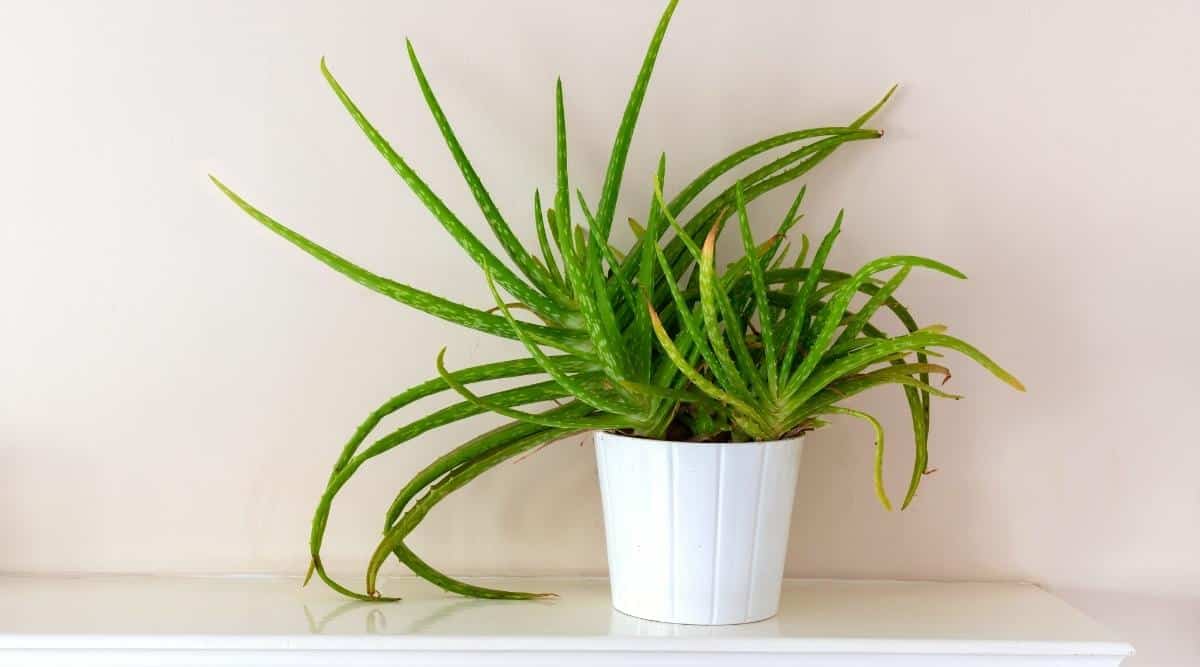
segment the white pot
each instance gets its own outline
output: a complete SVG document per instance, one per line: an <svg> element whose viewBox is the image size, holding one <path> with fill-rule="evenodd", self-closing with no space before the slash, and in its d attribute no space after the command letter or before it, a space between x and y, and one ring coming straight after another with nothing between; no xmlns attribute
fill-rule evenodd
<svg viewBox="0 0 1200 667"><path fill-rule="evenodd" d="M768 442L738 443L693 443L650 440L599 432L594 437L602 496L613 607L628 615L657 621L706 625L745 623L766 619L777 613L795 487L803 438Z"/></svg>

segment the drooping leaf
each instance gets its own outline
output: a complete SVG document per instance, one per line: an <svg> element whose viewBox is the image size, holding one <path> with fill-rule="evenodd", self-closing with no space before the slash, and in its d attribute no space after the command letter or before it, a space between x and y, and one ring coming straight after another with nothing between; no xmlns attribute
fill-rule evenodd
<svg viewBox="0 0 1200 667"><path fill-rule="evenodd" d="M634 425L629 418L616 415L607 415L579 418L563 417L551 414L541 414L524 412L507 407L500 403L483 398L473 393L462 383L454 379L454 375L445 369L444 358L446 348L442 348L437 357L437 368L439 375L448 385L468 402L484 411L495 413L508 418L533 424L552 428L582 430L598 430L623 428Z"/></svg>
<svg viewBox="0 0 1200 667"><path fill-rule="evenodd" d="M891 511L892 507L887 495L883 479L884 449L884 431L879 421L868 413L841 407L831 407L826 410L826 414L839 414L851 416L867 421L873 428L876 436L874 474L874 485L877 497L882 505L886 510Z"/></svg>
<svg viewBox="0 0 1200 667"><path fill-rule="evenodd" d="M434 570L404 546L403 540L435 505L454 491L502 462L531 449L570 435L572 431L552 429L537 431L527 436L500 443L485 454L467 459L445 479L432 487L395 525L388 529L370 559L366 577L366 587L369 594L376 594L379 569L390 555L395 554L418 574L450 591L480 597L500 599L531 599L548 595L486 589L460 582Z"/></svg>
<svg viewBox="0 0 1200 667"><path fill-rule="evenodd" d="M800 385L816 367L832 340L835 332L852 298L858 291L858 285L864 283L874 274L893 267L918 266L935 270L960 279L965 278L963 274L948 265L926 258L914 256L892 256L871 261L862 267L847 284L838 289L822 312L818 331L804 359L788 382L790 387Z"/></svg>

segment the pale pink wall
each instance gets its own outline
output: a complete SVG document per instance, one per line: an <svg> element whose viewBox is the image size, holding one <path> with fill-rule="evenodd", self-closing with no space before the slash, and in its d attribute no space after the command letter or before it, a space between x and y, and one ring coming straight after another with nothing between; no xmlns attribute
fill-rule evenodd
<svg viewBox="0 0 1200 667"><path fill-rule="evenodd" d="M411 35L448 112L501 207L524 222L533 187L551 183L553 81L566 81L574 180L594 197L620 110L659 3L544 2L365 3L27 3L7 9L0 33L6 92L0 107L0 305L0 571L304 571L309 514L338 448L364 414L392 393L433 374L433 354L445 344L455 365L516 353L510 344L481 339L388 302L326 270L241 216L209 186L204 173L213 171L289 224L381 272L479 306L489 302L481 277L359 136L317 74L321 54L393 142L470 222L483 229L406 71L402 36ZM1031 389L1019 396L958 358L952 387L970 398L936 407L931 475L912 511L888 515L877 507L870 486L871 435L857 424L839 424L810 438L797 501L788 569L791 575L1035 580L1072 588L1200 596L1200 451L1195 437L1200 224L1197 192L1200 6L1192 2L688 2L678 10L644 110L626 183L628 213L643 213L653 161L666 149L675 180L754 138L793 128L847 122L896 80L903 90L879 119L885 140L845 149L809 179L807 230L819 234L842 205L849 211L835 265L901 252L928 254L965 269L970 282L915 275L902 293L926 322L944 322L1015 371ZM437 510L414 543L431 561L457 573L603 572L605 560L591 449L576 438L484 478ZM474 423L427 436L368 468L335 508L325 559L336 570L363 566L393 492L417 467L481 427ZM911 458L900 396L891 392L864 401L889 419L891 490L900 493ZM782 196L756 208L762 228L783 211Z"/></svg>

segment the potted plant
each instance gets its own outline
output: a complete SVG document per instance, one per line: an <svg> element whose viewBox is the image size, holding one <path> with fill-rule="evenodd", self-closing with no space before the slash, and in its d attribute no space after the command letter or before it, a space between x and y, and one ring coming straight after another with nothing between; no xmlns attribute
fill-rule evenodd
<svg viewBox="0 0 1200 667"><path fill-rule="evenodd" d="M359 426L338 457L314 514L310 543L312 574L348 597L391 601L377 589L379 569L393 555L411 571L450 592L492 599L534 599L550 594L495 590L460 581L435 569L407 547L406 538L442 499L505 460L574 434L595 432L615 607L634 616L685 623L736 623L766 618L776 611L801 439L832 414L867 420L876 432L875 489L884 507L891 508L882 483L883 431L873 416L841 405L842 400L878 385L901 385L911 413L916 449L914 470L902 507L911 503L926 467L931 396L956 398L929 384L931 375L949 376L948 368L927 359L941 349L961 352L1016 388L1021 384L978 350L936 326L921 328L893 294L914 267L964 277L940 262L913 256L884 257L848 274L824 266L841 224L841 215L810 256L807 235L793 256L786 237L799 219L802 187L775 233L761 243L753 239L746 204L802 176L845 143L876 139L883 133L865 126L891 94L848 125L796 130L760 140L718 161L675 190L667 185L665 155L659 162L644 223L628 218L636 240L622 252L611 245L626 157L657 53L677 2L671 0L656 28L621 121L597 200L571 189L567 171L567 134L561 80L555 88L556 184L546 204L535 189L531 215L538 248L526 248L495 204L456 137L409 43L410 63L427 105L486 222L510 262L503 261L448 207L369 122L321 60L321 72L347 111L379 153L481 270L495 308L473 308L376 274L285 227L215 179L216 186L251 217L328 266L376 292L450 322L521 343L523 356L450 371L443 349L435 361L438 375L385 401ZM502 415L510 421L470 439L429 464L403 486L385 514L383 537L369 559L362 593L335 581L319 556L333 499L363 464L431 430L486 412ZM403 407L444 390L457 392L463 400L377 436L380 421ZM740 236L744 254L718 272L714 243L729 222ZM714 192L714 183L753 158L772 154L770 162L739 176L735 185ZM492 379L537 377L502 391L479 394L470 385ZM873 322L881 310L896 315L905 332L892 336ZM867 301L855 311L850 302L860 293Z"/></svg>

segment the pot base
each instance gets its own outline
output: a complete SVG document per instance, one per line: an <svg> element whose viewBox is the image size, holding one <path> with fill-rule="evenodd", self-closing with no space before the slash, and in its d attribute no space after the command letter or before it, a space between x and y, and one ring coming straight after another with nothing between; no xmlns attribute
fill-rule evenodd
<svg viewBox="0 0 1200 667"><path fill-rule="evenodd" d="M668 624L675 625L701 627L711 627L727 625L747 625L767 621L777 616L777 610L769 615L758 618L719 623L699 622L690 622L660 618L651 618L640 616L621 609L614 605L612 607L615 612L631 619L638 621Z"/></svg>

